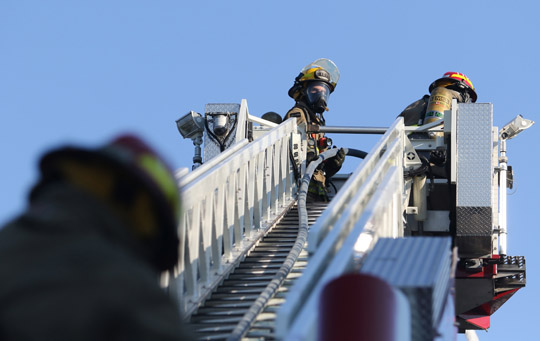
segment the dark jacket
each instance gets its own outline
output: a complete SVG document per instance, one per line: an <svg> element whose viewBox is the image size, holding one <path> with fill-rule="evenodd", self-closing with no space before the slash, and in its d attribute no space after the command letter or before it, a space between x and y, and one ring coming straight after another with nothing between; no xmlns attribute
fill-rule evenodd
<svg viewBox="0 0 540 341"><path fill-rule="evenodd" d="M285 116L284 121L291 117L295 117L298 125L305 123L311 125L324 126L325 122L314 113L305 105L298 101L295 106L289 110ZM318 143L319 139L324 138L324 133L311 133L306 137L308 138L307 157L307 161L309 162L317 158L319 153L324 152L328 148L319 148Z"/></svg>
<svg viewBox="0 0 540 341"><path fill-rule="evenodd" d="M41 189L33 198L27 211L0 231L0 340L174 340L185 339L177 306L158 285L159 274L139 254L140 246L120 220L105 206L87 194L64 184L52 183Z"/></svg>
<svg viewBox="0 0 540 341"><path fill-rule="evenodd" d="M418 126L422 125L426 112L430 96L425 94L422 98L412 103L403 110L398 116L403 117L405 126Z"/></svg>
<svg viewBox="0 0 540 341"><path fill-rule="evenodd" d="M315 171L310 182L307 195L307 200L311 202L320 201L324 202L329 201L327 186L327 180L336 173L341 168L341 162L338 167L333 160L326 160L326 162L321 164ZM301 102L297 102L295 106L288 111L284 118L286 120L291 117L296 117L297 124L301 124L304 123L313 125L324 126L325 122L324 119L320 118ZM319 140L324 137L324 133L310 133L307 137L307 154L306 158L308 163L317 158L319 154L327 150L327 147L320 147Z"/></svg>
<svg viewBox="0 0 540 341"><path fill-rule="evenodd" d="M397 117L404 117L404 126L419 126L423 125L426 113L427 108L429 103L430 95L426 94L420 99L412 103L405 108ZM451 93L453 98L457 99L458 103L462 103L466 101L463 97L463 94L455 90L447 89Z"/></svg>

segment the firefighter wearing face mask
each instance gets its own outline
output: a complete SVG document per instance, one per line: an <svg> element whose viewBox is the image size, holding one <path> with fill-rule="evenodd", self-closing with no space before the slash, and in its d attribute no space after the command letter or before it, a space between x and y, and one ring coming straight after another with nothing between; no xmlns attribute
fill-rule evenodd
<svg viewBox="0 0 540 341"><path fill-rule="evenodd" d="M296 101L294 107L289 110L285 117L285 120L293 116L297 119L297 124L302 124L324 126L325 124L323 113L328 110L327 105L330 95L334 90L339 79L339 71L334 63L327 59L319 59L304 68L296 78L293 85L288 92L289 96ZM343 149L340 149L336 156L325 161L315 172L310 183L307 197L308 201L328 201L328 193L326 189L327 180L339 171L345 158L345 153ZM308 163L318 157L319 153L324 152L331 144L331 140L327 139L323 133L308 133L307 140L307 161Z"/></svg>

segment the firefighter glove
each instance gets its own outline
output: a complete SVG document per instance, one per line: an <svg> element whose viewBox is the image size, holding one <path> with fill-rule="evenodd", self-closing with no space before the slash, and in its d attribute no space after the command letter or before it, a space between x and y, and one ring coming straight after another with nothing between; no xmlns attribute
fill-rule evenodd
<svg viewBox="0 0 540 341"><path fill-rule="evenodd" d="M334 175L340 170L345 159L345 150L341 147L338 152L337 152L335 156L327 160L325 163L324 169L327 177L330 177Z"/></svg>

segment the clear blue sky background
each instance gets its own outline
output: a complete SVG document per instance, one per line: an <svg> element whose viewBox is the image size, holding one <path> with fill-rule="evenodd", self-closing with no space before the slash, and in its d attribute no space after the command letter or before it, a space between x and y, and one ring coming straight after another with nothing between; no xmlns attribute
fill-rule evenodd
<svg viewBox="0 0 540 341"><path fill-rule="evenodd" d="M94 147L121 132L134 132L148 140L176 167L190 167L193 150L191 142L183 140L176 129L175 120L190 110L204 112L204 104L212 102L237 103L246 98L251 114L259 116L270 110L283 114L294 104L286 93L302 66L320 57L332 59L341 70L341 79L330 101L330 110L326 115L328 125L388 126L405 106L425 94L430 83L447 71L463 72L470 77L478 92L478 102L491 102L494 106L494 124L501 127L518 114L540 122L539 19L540 5L535 1L359 1L150 1L0 0L0 220L3 224L24 210L28 191L37 177L37 160L46 149L68 142ZM538 255L539 227L538 125L508 143L510 163L515 169L516 184L508 203L509 254L527 256L528 286L519 292L494 315L490 332L478 334L482 340L532 340L537 333L539 290ZM370 150L374 139L339 135L333 138L336 145ZM357 165L350 161L343 170L352 170Z"/></svg>

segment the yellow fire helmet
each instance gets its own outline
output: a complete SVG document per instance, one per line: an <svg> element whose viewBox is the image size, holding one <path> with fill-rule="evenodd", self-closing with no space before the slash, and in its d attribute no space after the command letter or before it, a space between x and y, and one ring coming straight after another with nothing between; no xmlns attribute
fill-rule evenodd
<svg viewBox="0 0 540 341"><path fill-rule="evenodd" d="M296 78L293 86L289 89L288 94L290 97L296 100L301 96L305 84L312 81L322 81L328 84L331 93L333 92L336 86L340 76L339 70L334 62L325 58L320 58L304 67Z"/></svg>

